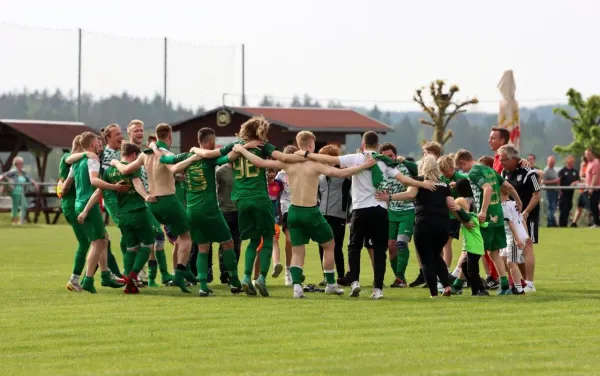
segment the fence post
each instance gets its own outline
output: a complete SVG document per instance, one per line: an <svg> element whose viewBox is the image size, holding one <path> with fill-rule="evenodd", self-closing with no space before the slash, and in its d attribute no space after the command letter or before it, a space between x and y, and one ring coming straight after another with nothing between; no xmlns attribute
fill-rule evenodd
<svg viewBox="0 0 600 376"><path fill-rule="evenodd" d="M81 121L81 93L82 71L82 30L80 27L78 30L78 73L77 96L77 121Z"/></svg>

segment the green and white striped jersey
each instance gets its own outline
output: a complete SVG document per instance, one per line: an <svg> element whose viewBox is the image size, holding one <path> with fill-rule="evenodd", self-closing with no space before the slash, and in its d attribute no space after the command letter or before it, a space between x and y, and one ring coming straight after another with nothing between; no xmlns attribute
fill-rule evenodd
<svg viewBox="0 0 600 376"><path fill-rule="evenodd" d="M415 210L414 202L411 200L407 201L391 201L389 205L389 211L398 212L403 212L409 210ZM385 186L389 194L394 194L404 192L409 188L397 180L389 178ZM402 164L400 164L395 168L404 175L409 177L411 176L408 169Z"/></svg>

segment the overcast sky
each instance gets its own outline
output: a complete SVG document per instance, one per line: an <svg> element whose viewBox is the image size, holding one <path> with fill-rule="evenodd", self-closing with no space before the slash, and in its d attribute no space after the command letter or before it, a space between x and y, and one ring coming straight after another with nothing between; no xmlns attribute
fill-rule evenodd
<svg viewBox="0 0 600 376"><path fill-rule="evenodd" d="M414 90L439 77L460 85L462 97L476 96L484 102L477 106L478 110L495 111L501 97L496 86L504 70L514 69L517 87L517 98L523 106L554 103L563 99L569 86L593 95L599 86L597 41L600 1L588 0L460 0L324 1L249 0L229 1L171 0L166 2L133 0L82 1L78 0L0 0L0 90L56 88L77 92L77 28L83 28L82 88L99 96L126 91L147 96L163 91L163 37L168 37L168 98L188 106L215 106L221 103L222 93L241 93L241 43L246 44L246 89L251 104L257 103L263 93L288 101L292 95L308 93L326 103L328 99L339 99L345 104L379 105L386 109L406 110L416 108L410 101ZM227 97L227 104L239 104L239 97Z"/></svg>

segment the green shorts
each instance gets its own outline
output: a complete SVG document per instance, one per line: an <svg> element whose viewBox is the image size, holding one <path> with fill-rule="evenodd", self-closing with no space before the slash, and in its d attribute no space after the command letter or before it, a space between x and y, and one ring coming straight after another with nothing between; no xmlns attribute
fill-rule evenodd
<svg viewBox="0 0 600 376"><path fill-rule="evenodd" d="M160 235L164 235L163 231L162 231L160 223L158 222L148 207L147 212L150 222L152 226L155 237Z"/></svg>
<svg viewBox="0 0 600 376"><path fill-rule="evenodd" d="M268 197L256 198L241 199L235 202L238 209L238 223L240 234L242 240L253 239L258 239L262 237L273 238L275 231L274 227L275 223L273 205Z"/></svg>
<svg viewBox="0 0 600 376"><path fill-rule="evenodd" d="M125 244L127 248L133 248L142 244L148 246L154 245L155 236L153 227L151 223L150 216L146 208L143 208L135 211L121 213L119 217L119 227Z"/></svg>
<svg viewBox="0 0 600 376"><path fill-rule="evenodd" d="M405 235L410 239L412 236L414 231L415 215L415 210L409 210L401 212L389 212L389 223L388 240L397 240L399 235Z"/></svg>
<svg viewBox="0 0 600 376"><path fill-rule="evenodd" d="M222 243L231 240L232 238L228 225L221 211L219 210L204 211L187 207L187 211L191 224L191 234L194 244L205 244L213 242Z"/></svg>
<svg viewBox="0 0 600 376"><path fill-rule="evenodd" d="M492 226L494 227L481 228L480 231L484 242L484 246L485 250L490 251L498 251L507 247L506 239L506 235L505 231L504 226Z"/></svg>
<svg viewBox="0 0 600 376"><path fill-rule="evenodd" d="M111 219L115 224L115 225L119 226L119 217L118 202L108 201L109 200L104 200L104 207L105 209L108 213Z"/></svg>
<svg viewBox="0 0 600 376"><path fill-rule="evenodd" d="M77 215L74 208L69 208L63 207L62 210L64 216L67 222L72 228L78 242L85 247L89 248L89 241L85 232L82 225L77 221Z"/></svg>
<svg viewBox="0 0 600 376"><path fill-rule="evenodd" d="M322 215L318 206L310 207L302 207L291 205L288 212L287 223L291 239L292 246L298 246L308 244L311 239L319 244L323 244L333 239L333 233L331 227Z"/></svg>
<svg viewBox="0 0 600 376"><path fill-rule="evenodd" d="M100 208L101 207L97 204L92 207L87 216L82 226L84 232L87 238L91 242L97 240L104 239L106 235L106 231L102 214ZM83 208L76 208L76 215L78 216L83 210Z"/></svg>
<svg viewBox="0 0 600 376"><path fill-rule="evenodd" d="M157 197L157 202L149 204L150 211L158 222L168 226L171 228L172 235L176 237L190 231L190 221L183 206L176 196L177 195L169 195L167 196L161 196Z"/></svg>

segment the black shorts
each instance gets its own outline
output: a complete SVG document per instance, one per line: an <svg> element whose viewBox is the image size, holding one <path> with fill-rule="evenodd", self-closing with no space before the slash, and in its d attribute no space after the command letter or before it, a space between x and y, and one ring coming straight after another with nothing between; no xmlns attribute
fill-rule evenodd
<svg viewBox="0 0 600 376"><path fill-rule="evenodd" d="M450 219L448 229L448 235L453 238L455 239L459 239L461 225L460 221L459 221L455 219Z"/></svg>
<svg viewBox="0 0 600 376"><path fill-rule="evenodd" d="M534 244L538 244L538 234L539 220L539 216L535 216L537 217L531 217L527 218L527 230L531 239Z"/></svg>
<svg viewBox="0 0 600 376"><path fill-rule="evenodd" d="M589 207L589 198L586 192L583 192L579 195L577 207L580 208L584 209L588 209Z"/></svg>
<svg viewBox="0 0 600 376"><path fill-rule="evenodd" d="M288 229L287 222L288 216L288 212L284 213L282 216L281 224L282 222L282 229L284 232Z"/></svg>

